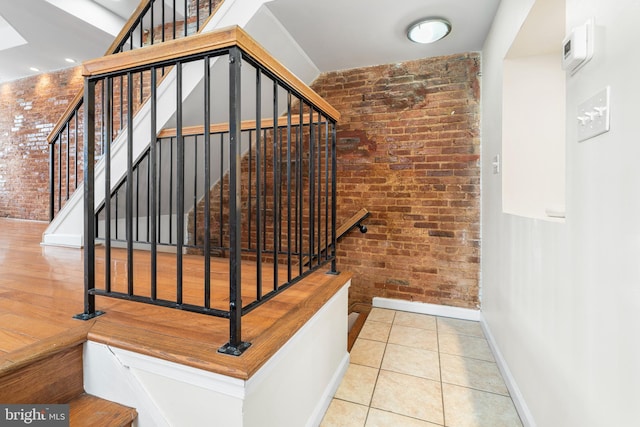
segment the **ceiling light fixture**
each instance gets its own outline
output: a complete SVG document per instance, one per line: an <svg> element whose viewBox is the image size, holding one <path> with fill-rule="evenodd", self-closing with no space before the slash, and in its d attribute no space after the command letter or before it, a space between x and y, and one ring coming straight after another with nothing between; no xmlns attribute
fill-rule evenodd
<svg viewBox="0 0 640 427"><path fill-rule="evenodd" d="M447 36L451 30L451 24L446 20L442 18L428 18L418 21L410 26L407 31L407 37L412 41L417 43L426 44L435 42Z"/></svg>
<svg viewBox="0 0 640 427"><path fill-rule="evenodd" d="M65 61L69 63L76 63L76 60L75 60L71 58L65 58Z"/></svg>
<svg viewBox="0 0 640 427"><path fill-rule="evenodd" d="M38 72L41 70L35 67L31 67L29 68L31 71Z"/></svg>

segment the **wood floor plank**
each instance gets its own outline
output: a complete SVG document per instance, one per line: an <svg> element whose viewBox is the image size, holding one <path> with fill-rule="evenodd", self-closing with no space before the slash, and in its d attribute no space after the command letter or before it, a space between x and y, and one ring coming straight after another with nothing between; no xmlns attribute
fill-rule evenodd
<svg viewBox="0 0 640 427"><path fill-rule="evenodd" d="M0 350L7 352L10 352L18 349L33 343L37 341L36 338L27 336L13 331L7 330L0 330Z"/></svg>

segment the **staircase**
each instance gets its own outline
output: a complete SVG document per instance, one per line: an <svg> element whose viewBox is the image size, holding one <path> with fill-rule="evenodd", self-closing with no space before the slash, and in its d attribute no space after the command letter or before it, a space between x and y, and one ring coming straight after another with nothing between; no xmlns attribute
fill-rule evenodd
<svg viewBox="0 0 640 427"><path fill-rule="evenodd" d="M49 338L10 354L10 360L4 359L0 365L0 401L4 404L44 405L69 404L69 421L71 426L123 427L130 426L137 417L137 410L86 394L83 387L83 345L86 340L89 325L83 325L74 330L66 332L62 335Z"/></svg>
<svg viewBox="0 0 640 427"><path fill-rule="evenodd" d="M257 13L262 4L271 0L184 0L174 1L175 10L169 9L164 0L141 0L140 4L106 53L105 56L139 49L196 34L208 32L231 24L245 26ZM73 100L48 137L50 148L50 225L43 235L43 245L83 247L83 237L81 228L83 213L83 197L82 142L84 131L84 111L83 94L81 90ZM142 120L143 107L146 103L148 95L142 88L146 85L141 74L139 82L134 83L140 87L140 98L136 100L135 122L133 126ZM123 119L126 112L121 112L118 127L111 130L123 139L127 136L126 130L127 124ZM117 140L112 144L117 148ZM102 157L100 152L97 160ZM118 155L115 150L112 155ZM119 178L116 174L114 181Z"/></svg>
<svg viewBox="0 0 640 427"><path fill-rule="evenodd" d="M82 103L83 94L79 93L48 138L50 143L50 224L43 235L42 244L51 246L82 247L84 243L82 224L83 220L82 149L84 107ZM212 16L205 20L202 12L199 19L202 23L198 29L198 33L205 33L232 25L237 25L246 30L255 38L259 38L261 43L270 53L282 61L285 66L307 84L312 81L319 75L319 71L293 39L265 6L270 0L221 0L215 3ZM121 135L112 142L114 148L111 154L117 164L124 165L124 152L119 152L120 160L116 159L118 155L118 141L126 138L127 131L119 125L113 129L114 134ZM146 104L144 99L136 101L140 106L133 118L134 126L140 126L145 109ZM121 167L116 171L112 171L113 192L120 182L125 169ZM123 31L123 35L118 37L128 50L132 43L123 42L131 31ZM158 123L158 129L176 127L166 119L168 123ZM101 152L97 152L97 170L100 174ZM140 154L149 144L141 144L134 154ZM190 89L185 88L183 97L188 98ZM96 199L96 211L103 199ZM119 52L116 42L112 52ZM120 123L126 124L126 117L122 117ZM154 3L150 0L143 0L143 3ZM131 21L133 26L137 21L133 17ZM148 80L143 78L143 83L148 85ZM168 75L160 80L164 83ZM159 38L157 31L153 38ZM173 32L166 30L167 36ZM149 20L140 18L144 23ZM196 29L194 25L188 28ZM145 9L139 6L140 11ZM154 10L158 13L158 7ZM191 2L196 0L185 0Z"/></svg>

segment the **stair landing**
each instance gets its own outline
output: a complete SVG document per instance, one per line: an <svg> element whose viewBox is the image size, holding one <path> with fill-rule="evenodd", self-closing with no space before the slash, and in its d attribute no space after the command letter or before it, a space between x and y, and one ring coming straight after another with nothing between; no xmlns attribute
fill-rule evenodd
<svg viewBox="0 0 640 427"><path fill-rule="evenodd" d="M15 355L31 351L38 346L58 345L60 341L73 340L78 334L93 341L239 379L248 379L288 341L351 277L347 272L336 276L317 271L260 307L243 317L243 340L252 342L252 346L240 358L217 353L217 349L228 341L229 323L225 319L114 299L98 297L96 306L107 313L86 323L71 317L83 310L83 272L82 251L77 249L40 246L41 235L48 223L5 219L0 219L0 368L15 363Z"/></svg>

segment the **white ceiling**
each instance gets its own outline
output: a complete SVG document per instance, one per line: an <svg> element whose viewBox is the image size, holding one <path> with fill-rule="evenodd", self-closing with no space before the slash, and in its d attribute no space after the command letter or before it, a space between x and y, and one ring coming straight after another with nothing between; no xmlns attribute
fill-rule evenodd
<svg viewBox="0 0 640 427"><path fill-rule="evenodd" d="M375 0L273 0L266 6L296 40L320 71L329 71L481 50L500 0L402 0L394 2ZM79 62L103 55L139 0L0 0L0 82L12 80L35 74L29 67L37 67L43 72L70 67L64 58L72 58ZM421 45L410 42L405 35L406 28L418 19L433 16L445 17L452 23L452 32L447 38L432 45ZM4 42L10 39L4 34L10 34L18 43L22 37L26 43L6 48Z"/></svg>

